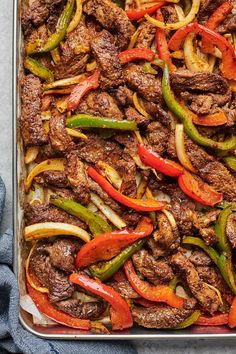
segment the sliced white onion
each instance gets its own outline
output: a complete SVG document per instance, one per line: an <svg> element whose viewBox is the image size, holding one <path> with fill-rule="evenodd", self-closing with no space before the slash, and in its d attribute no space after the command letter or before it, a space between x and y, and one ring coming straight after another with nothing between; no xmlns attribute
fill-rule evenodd
<svg viewBox="0 0 236 354"><path fill-rule="evenodd" d="M184 289L181 285L177 285L176 290L176 295L185 299L188 299L189 297L185 290Z"/></svg>
<svg viewBox="0 0 236 354"><path fill-rule="evenodd" d="M22 309L33 316L33 323L39 325L46 326L53 325L57 325L57 323L48 318L41 313L36 306L31 298L28 294L27 294L20 297L20 305Z"/></svg>
<svg viewBox="0 0 236 354"><path fill-rule="evenodd" d="M106 217L109 221L119 229L126 227L126 223L124 221L119 215L103 202L103 200L97 195L93 193L91 193L91 200L96 206Z"/></svg>
<svg viewBox="0 0 236 354"><path fill-rule="evenodd" d="M101 172L103 176L105 176L109 181L115 188L119 189L122 183L122 180L119 174L113 167L106 163L102 161L97 162L97 166Z"/></svg>
<svg viewBox="0 0 236 354"><path fill-rule="evenodd" d="M175 138L176 150L178 158L181 163L184 167L190 171L195 173L196 171L191 162L189 159L188 155L186 154L184 142L184 129L183 124L177 124L176 127L175 134Z"/></svg>

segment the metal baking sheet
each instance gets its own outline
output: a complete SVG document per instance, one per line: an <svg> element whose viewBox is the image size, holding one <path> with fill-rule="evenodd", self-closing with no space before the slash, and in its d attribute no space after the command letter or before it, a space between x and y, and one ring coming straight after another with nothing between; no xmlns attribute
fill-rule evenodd
<svg viewBox="0 0 236 354"><path fill-rule="evenodd" d="M23 226L23 204L24 198L23 185L24 169L23 148L18 127L18 120L20 113L20 87L19 82L22 71L22 38L20 22L20 6L21 0L14 0L14 30L13 53L13 145L13 190L14 222L14 270L18 280L21 295L26 293L24 282L24 271L23 262L24 256L22 253L24 243L22 234ZM99 334L93 334L84 331L72 329L61 325L50 327L37 326L33 324L31 316L21 309L19 315L20 320L23 326L29 331L40 337L46 338L84 340L96 339L105 340L114 339L118 340L159 339L189 339L206 338L210 339L221 338L236 338L236 330L232 330L225 326L217 327L211 327L195 326L189 329L175 331L165 330L150 330L140 327L133 327L132 329L120 332L114 332L109 335Z"/></svg>

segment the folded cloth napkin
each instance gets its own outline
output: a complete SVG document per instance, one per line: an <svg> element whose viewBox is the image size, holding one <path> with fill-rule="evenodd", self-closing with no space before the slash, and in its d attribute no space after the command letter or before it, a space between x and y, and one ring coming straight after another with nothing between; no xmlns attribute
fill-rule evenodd
<svg viewBox="0 0 236 354"><path fill-rule="evenodd" d="M39 354L74 354L79 353L88 354L92 353L101 354L111 354L116 353L133 354L137 353L131 342L124 341L73 341L51 340L44 340L34 335L23 329L18 320L19 306L19 295L17 281L12 269L12 258L13 260L12 244L13 238L12 233L9 229L4 235L0 236L0 354L10 353ZM5 198L5 185L0 177L0 223L1 221Z"/></svg>

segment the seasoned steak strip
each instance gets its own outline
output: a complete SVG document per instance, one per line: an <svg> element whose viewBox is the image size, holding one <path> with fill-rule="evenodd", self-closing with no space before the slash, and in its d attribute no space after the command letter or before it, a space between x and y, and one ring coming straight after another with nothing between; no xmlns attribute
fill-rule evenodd
<svg viewBox="0 0 236 354"><path fill-rule="evenodd" d="M76 318L94 320L99 319L105 310L106 308L106 303L104 302L92 301L94 302L83 302L80 300L71 298L69 299L57 302L54 304L56 308Z"/></svg>
<svg viewBox="0 0 236 354"><path fill-rule="evenodd" d="M115 45L115 41L113 37L108 31L104 30L98 33L92 40L91 43L92 51L98 65L98 67L101 71L100 85L102 89L105 89L118 86L123 83L123 76L121 64L119 59L118 50Z"/></svg>
<svg viewBox="0 0 236 354"><path fill-rule="evenodd" d="M69 149L74 147L74 143L73 143L71 138L66 129L66 118L55 109L53 109L51 113L51 117L49 121L49 136L52 148L56 151L59 152L64 152Z"/></svg>
<svg viewBox="0 0 236 354"><path fill-rule="evenodd" d="M149 280L151 282L155 284L159 284L161 282L168 282L174 277L173 272L171 268L165 260L156 260L153 256L149 254L147 250L143 249L142 249L133 256L132 259L135 266L136 270Z"/></svg>
<svg viewBox="0 0 236 354"><path fill-rule="evenodd" d="M53 206L48 204L43 204L37 203L39 204L26 204L24 209L24 213L25 221L26 225L30 225L38 223L47 222L57 222L66 223L81 227L86 230L86 226L81 220L74 216L70 215L64 211Z"/></svg>
<svg viewBox="0 0 236 354"><path fill-rule="evenodd" d="M84 165L79 158L78 155L77 151L71 151L67 156L67 177L71 187L72 187L74 194L75 192L76 200L77 200L81 203L86 205L89 203L90 199L90 192L88 183L88 179L86 169Z"/></svg>
<svg viewBox="0 0 236 354"><path fill-rule="evenodd" d="M128 18L124 10L116 5L112 1L106 0L88 0L85 4L83 8L84 12L88 15L95 17L98 22L105 28L110 31L114 32L118 36L116 42L117 46L121 49L125 49L128 45L130 41L131 36L136 31L134 27Z"/></svg>
<svg viewBox="0 0 236 354"><path fill-rule="evenodd" d="M179 252L172 256L171 263L178 271L188 285L190 290L193 295L198 301L200 305L204 308L204 310L212 314L218 310L220 305L220 301L218 296L215 291L208 287L207 284L202 281L196 269L189 259L180 252Z"/></svg>
<svg viewBox="0 0 236 354"><path fill-rule="evenodd" d="M188 139L186 139L185 142L186 151L189 157L192 164L197 171L199 176L213 187L219 192L223 193L225 199L229 201L236 201L236 179L228 170L225 166L214 157Z"/></svg>
<svg viewBox="0 0 236 354"><path fill-rule="evenodd" d="M144 98L149 101L157 103L161 103L162 102L162 98L161 85L159 81L154 75L145 73L142 67L138 65L132 64L130 64L126 66L124 70L124 74L125 80L127 84L131 89L136 91Z"/></svg>
<svg viewBox="0 0 236 354"><path fill-rule="evenodd" d="M47 143L48 138L44 129L41 117L41 102L40 98L41 92L41 86L39 78L35 77L35 76L31 74L23 78L25 79L23 80L22 99L22 111L20 119L20 123L21 131L24 142L26 146L41 145Z"/></svg>
<svg viewBox="0 0 236 354"><path fill-rule="evenodd" d="M192 298L187 300L182 308L175 308L165 305L157 305L153 307L149 308L145 308L133 306L132 311L132 315L135 322L141 326L148 328L157 328L155 329L163 328L161 329L168 328L175 328L179 324L189 317L194 311L196 303L196 300Z"/></svg>
<svg viewBox="0 0 236 354"><path fill-rule="evenodd" d="M135 47L142 48L150 48L153 41L155 37L156 31L156 27L152 25L152 24L146 21L143 21L140 25L138 31L138 36L137 40L135 44Z"/></svg>
<svg viewBox="0 0 236 354"><path fill-rule="evenodd" d="M226 233L231 245L234 248L236 248L236 214L234 213L233 213L228 217L227 222L226 229Z"/></svg>

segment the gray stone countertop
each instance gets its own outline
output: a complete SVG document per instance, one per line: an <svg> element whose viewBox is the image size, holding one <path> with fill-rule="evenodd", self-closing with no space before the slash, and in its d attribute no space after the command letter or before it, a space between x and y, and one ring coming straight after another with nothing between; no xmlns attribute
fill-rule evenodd
<svg viewBox="0 0 236 354"><path fill-rule="evenodd" d="M1 7L0 16L0 123L0 174L4 181L7 189L6 204L3 222L1 228L1 232L12 225L12 104L12 87L11 83L12 71L12 41L13 13L12 0L0 0ZM223 339L221 340L193 340L189 341L185 340L172 341L168 340L156 341L136 341L135 343L139 354L208 354L212 353L217 354L232 354L236 352L236 340Z"/></svg>

